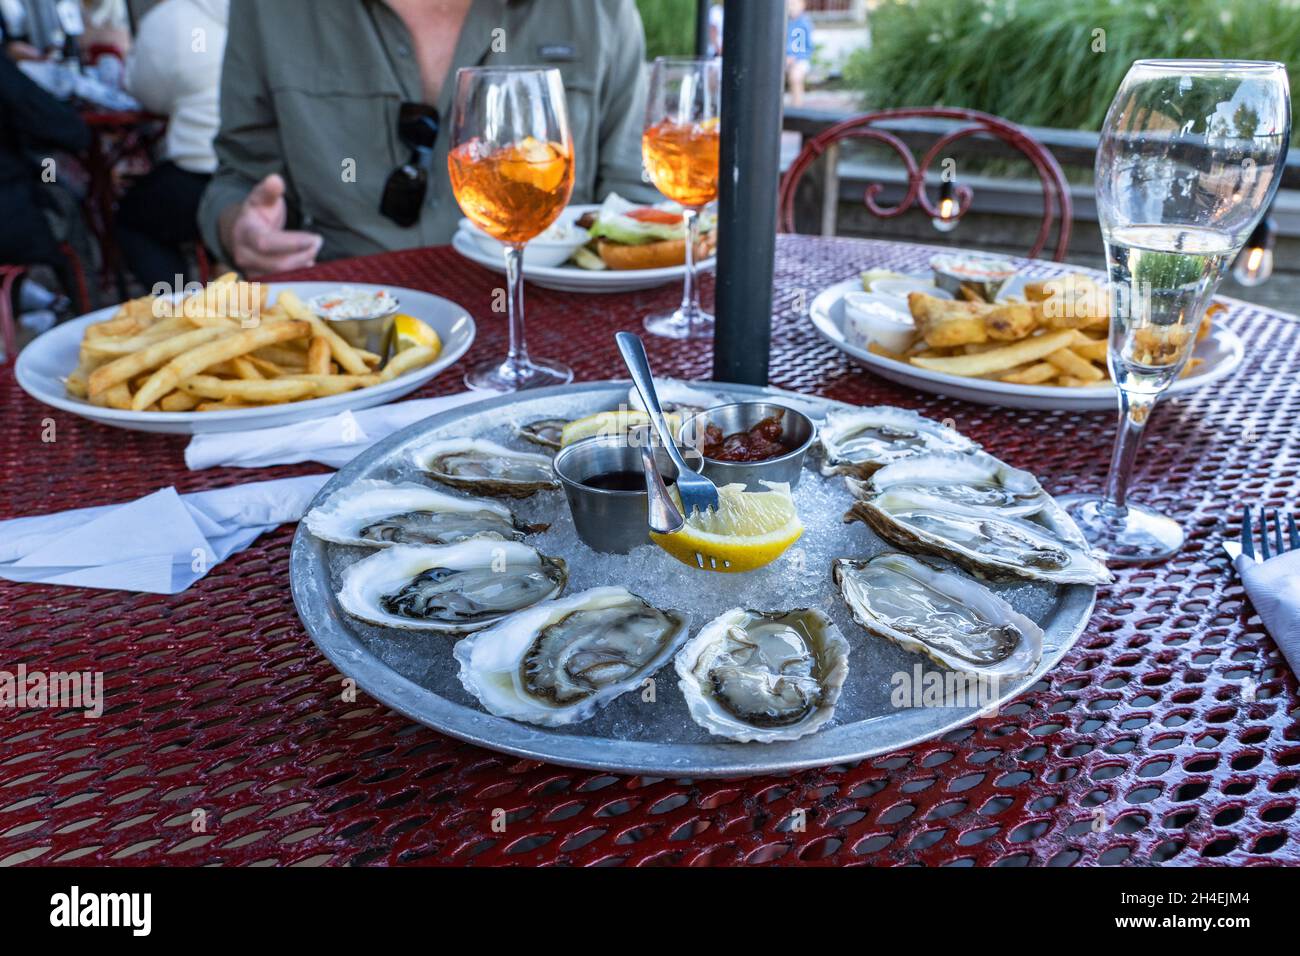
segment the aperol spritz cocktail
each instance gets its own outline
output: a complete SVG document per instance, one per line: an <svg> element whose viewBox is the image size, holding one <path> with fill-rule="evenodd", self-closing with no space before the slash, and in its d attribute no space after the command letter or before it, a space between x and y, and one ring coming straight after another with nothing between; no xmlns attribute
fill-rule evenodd
<svg viewBox="0 0 1300 956"><path fill-rule="evenodd" d="M505 361L491 361L472 368L465 375L466 384L474 389L511 391L570 382L574 376L570 368L556 361L531 358L526 349L521 269L525 244L550 226L566 207L573 189L573 149L560 73L554 69L484 67L457 71L452 140L447 169L455 197L465 216L504 245L508 297L509 347Z"/></svg>
<svg viewBox="0 0 1300 956"><path fill-rule="evenodd" d="M710 118L701 123L683 124L665 120L648 127L642 136L642 156L650 179L664 195L685 207L699 209L716 199L718 190L718 178L720 137L717 118Z"/></svg>
<svg viewBox="0 0 1300 956"><path fill-rule="evenodd" d="M695 259L699 244L699 218L701 209L717 197L719 170L720 59L660 58L653 65L642 144L643 163L650 181L667 197L682 205L685 230L685 269L683 297L680 307L668 314L646 317L645 328L653 334L675 338L703 338L713 335L714 317L701 308L695 273Z"/></svg>

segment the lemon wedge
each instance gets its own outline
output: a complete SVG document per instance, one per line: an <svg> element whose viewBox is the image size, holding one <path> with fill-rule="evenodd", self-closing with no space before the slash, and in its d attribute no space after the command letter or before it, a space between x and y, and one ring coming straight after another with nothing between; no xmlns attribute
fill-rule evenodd
<svg viewBox="0 0 1300 956"><path fill-rule="evenodd" d="M394 319L395 348L397 353L419 345L434 349L434 359L441 351L442 343L436 331L427 324L411 315L399 314Z"/></svg>
<svg viewBox="0 0 1300 956"><path fill-rule="evenodd" d="M694 512L681 530L670 534L651 533L650 538L669 554L692 567L731 573L747 571L765 566L780 557L803 534L803 525L799 519L788 483L762 482L769 490L747 493L743 484L730 484L719 488L719 508L705 513ZM670 493L681 510L680 500L676 488L671 488Z"/></svg>
<svg viewBox="0 0 1300 956"><path fill-rule="evenodd" d="M648 413L634 409L622 409L596 413L564 424L561 435L561 445L567 446L581 440L600 435L622 435L634 426L650 424ZM664 417L670 431L675 434L680 424L680 416L666 412Z"/></svg>

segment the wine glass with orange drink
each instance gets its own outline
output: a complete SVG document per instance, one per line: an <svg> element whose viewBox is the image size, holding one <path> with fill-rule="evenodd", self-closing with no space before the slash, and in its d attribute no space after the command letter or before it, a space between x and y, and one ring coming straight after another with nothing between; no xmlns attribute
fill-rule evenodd
<svg viewBox="0 0 1300 956"><path fill-rule="evenodd" d="M682 206L682 218L685 228L685 277L682 304L671 313L646 317L645 327L650 333L673 338L705 338L713 335L714 316L701 309L694 260L703 252L699 238L699 216L702 209L717 198L720 137L719 126L720 60L659 57L653 63L642 144L643 163L651 181L659 191Z"/></svg>
<svg viewBox="0 0 1300 956"><path fill-rule="evenodd" d="M505 246L509 347L504 361L494 360L472 367L465 375L466 384L473 389L511 391L571 382L573 370L556 361L530 357L525 342L522 270L524 245L549 227L567 206L574 185L574 157L561 74L556 69L484 67L457 70L451 147L448 158L449 176L455 198L466 217Z"/></svg>

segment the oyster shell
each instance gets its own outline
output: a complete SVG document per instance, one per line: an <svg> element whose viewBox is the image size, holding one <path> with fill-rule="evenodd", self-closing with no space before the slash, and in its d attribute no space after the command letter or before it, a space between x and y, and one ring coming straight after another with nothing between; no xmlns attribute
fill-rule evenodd
<svg viewBox="0 0 1300 956"><path fill-rule="evenodd" d="M908 410L887 406L874 406L851 409L838 409L829 413L818 431L822 456L821 473L826 476L841 474L865 477L882 467L904 459L931 452L972 452L979 446L954 429Z"/></svg>
<svg viewBox="0 0 1300 956"><path fill-rule="evenodd" d="M481 537L521 540L527 533L544 530L546 525L525 525L506 506L494 501L455 496L412 482L396 484L379 480L363 479L346 486L309 512L302 521L316 538L340 544L384 548L396 544L450 544L470 538Z"/></svg>
<svg viewBox="0 0 1300 956"><path fill-rule="evenodd" d="M621 587L598 587L557 600L540 604L459 642L454 649L462 684L491 714L545 726L560 726L586 720L618 696L637 687L668 660L686 634L688 619L680 612L655 608L643 599Z"/></svg>
<svg viewBox="0 0 1300 956"><path fill-rule="evenodd" d="M1104 584L1112 578L1103 560L1094 553L1072 520L1048 495L1031 495L1021 502L1012 488L1020 481L1015 470L1001 465L991 473L982 455L983 473L994 477L970 482L971 469L949 455L930 455L880 469L866 482L851 481L850 487L857 498L844 520L861 520L882 537L905 550L942 555L975 572L1004 574L1063 584ZM1035 502L1038 509L1026 515L1022 509ZM917 482L920 475L927 476L928 485ZM952 487L940 490L946 480Z"/></svg>
<svg viewBox="0 0 1300 956"><path fill-rule="evenodd" d="M451 486L472 492L497 496L528 497L541 490L556 489L560 485L553 472L550 456L517 451L487 440L462 438L429 441L408 452L408 460L435 480Z"/></svg>
<svg viewBox="0 0 1300 956"><path fill-rule="evenodd" d="M344 570L338 602L349 615L384 626L465 633L487 627L512 614L559 594L567 582L567 570L563 560L543 555L530 546L515 541L475 538L447 546L394 545L358 561Z"/></svg>
<svg viewBox="0 0 1300 956"><path fill-rule="evenodd" d="M947 668L1002 679L1017 677L1032 671L1042 655L1043 630L979 581L939 563L891 552L866 560L838 559L833 562L833 578L856 621L870 632L893 641L909 651L923 653Z"/></svg>
<svg viewBox="0 0 1300 956"><path fill-rule="evenodd" d="M871 497L873 493L887 495L890 501L966 514L984 514L989 512L1020 517L1032 515L1057 506L1031 473L1014 468L983 452L973 452L969 454L933 453L905 459L876 472L869 484L850 477L847 484L856 497Z"/></svg>
<svg viewBox="0 0 1300 956"><path fill-rule="evenodd" d="M848 643L831 620L818 610L804 608L785 612L764 612L733 608L708 623L679 651L674 664L692 719L710 733L744 742L793 740L813 732L830 719L848 670Z"/></svg>
<svg viewBox="0 0 1300 956"><path fill-rule="evenodd" d="M569 419L548 418L517 425L514 430L520 437L535 444L558 451L562 446L562 434L564 426L568 423Z"/></svg>
<svg viewBox="0 0 1300 956"><path fill-rule="evenodd" d="M666 414L675 413L682 422L692 416L722 403L723 399L716 394L696 388L684 381L675 379L656 379L655 386L662 410ZM628 401L629 407L642 412L647 412L638 390L634 384L629 390Z"/></svg>

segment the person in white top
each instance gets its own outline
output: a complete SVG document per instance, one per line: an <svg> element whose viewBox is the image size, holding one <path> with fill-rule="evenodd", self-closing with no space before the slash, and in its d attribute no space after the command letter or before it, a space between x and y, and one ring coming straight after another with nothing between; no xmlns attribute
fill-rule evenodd
<svg viewBox="0 0 1300 956"><path fill-rule="evenodd" d="M169 117L160 162L128 191L120 203L117 222L118 239L131 272L149 290L161 283L172 287L187 272L184 245L198 240L196 216L201 196L218 163L211 143L219 125L219 90L230 0L162 0L143 17L126 68L125 87L147 110Z"/></svg>

